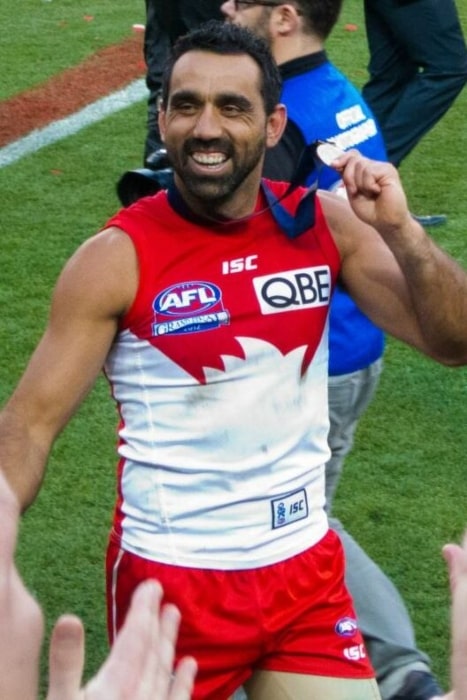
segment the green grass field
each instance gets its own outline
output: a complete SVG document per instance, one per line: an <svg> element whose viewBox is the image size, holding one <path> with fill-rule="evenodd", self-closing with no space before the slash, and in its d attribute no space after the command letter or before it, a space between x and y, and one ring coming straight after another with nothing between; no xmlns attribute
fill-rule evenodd
<svg viewBox="0 0 467 700"><path fill-rule="evenodd" d="M467 523L467 370L444 368L389 339L384 376L376 399L363 419L337 497L335 510L350 531L392 578L402 592L413 618L419 644L432 658L434 667L442 682L448 684L449 614L448 582L440 551L443 542L459 539ZM0 170L2 255L0 345L0 400L4 400L13 388L46 322L51 291L60 268L76 246L103 225L116 208L115 182L124 169L140 166L145 130L145 101ZM84 619L87 632L87 676L102 662L107 650L104 609L104 553L115 492L115 412L103 378L56 443L41 493L22 521L18 559L21 571L44 608L49 624L63 611L75 612ZM144 3L67 0L23 0L15 10L4 0L0 4L3 62L1 100L42 82L58 71L76 64L96 50L129 36L132 23L144 21ZM400 169L413 212L449 214L448 225L432 230L432 236L467 267L467 208L465 167L467 95L466 91ZM361 0L346 0L343 14L329 42L330 57L360 86L365 80L367 59ZM458 0L462 21L467 28L467 0ZM346 23L356 23L358 31L345 31Z"/></svg>

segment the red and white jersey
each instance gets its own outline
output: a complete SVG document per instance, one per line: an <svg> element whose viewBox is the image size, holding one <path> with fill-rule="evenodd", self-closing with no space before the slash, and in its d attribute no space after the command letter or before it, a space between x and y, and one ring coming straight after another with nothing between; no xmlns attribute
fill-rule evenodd
<svg viewBox="0 0 467 700"><path fill-rule="evenodd" d="M329 457L328 443L327 380L328 358L327 323L329 303L340 260L317 198L315 226L291 241L279 228L260 194L256 216L238 223L208 225L182 217L171 205L165 191L120 211L107 225L119 227L131 237L138 256L140 276L136 299L123 320L104 368L121 416L119 431L119 479L114 531L123 548L153 560L190 567L224 569L254 568L294 556L322 538L328 528L324 507L324 465ZM284 200L292 212L303 191L298 191ZM283 184L268 183L277 195L283 191Z"/></svg>

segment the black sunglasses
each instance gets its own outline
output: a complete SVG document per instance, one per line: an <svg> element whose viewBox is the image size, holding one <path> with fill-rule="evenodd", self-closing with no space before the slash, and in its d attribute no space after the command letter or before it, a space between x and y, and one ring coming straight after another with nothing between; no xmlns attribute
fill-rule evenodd
<svg viewBox="0 0 467 700"><path fill-rule="evenodd" d="M241 5L251 5L251 6L255 5L271 7L275 7L282 3L266 0L234 0L235 11L239 11Z"/></svg>

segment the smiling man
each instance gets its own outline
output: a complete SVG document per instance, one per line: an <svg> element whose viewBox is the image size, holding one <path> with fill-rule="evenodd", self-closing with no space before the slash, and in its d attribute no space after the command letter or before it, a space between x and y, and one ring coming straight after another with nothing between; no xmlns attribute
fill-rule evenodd
<svg viewBox="0 0 467 700"><path fill-rule="evenodd" d="M329 527L324 505L324 465L327 459L327 335L329 300L339 276L367 314L387 331L446 365L467 364L467 276L457 263L439 249L412 218L395 168L349 152L332 163L342 174L350 204L325 191L314 197L299 189L261 179L265 147L275 146L285 126L285 109L278 101L281 80L267 45L242 28L214 22L177 41L166 70L159 126L175 171L174 186L117 213L102 232L86 241L66 265L55 290L49 325L18 386L0 417L0 462L23 508L33 501L39 489L52 443L104 368L119 410L118 494L107 556L108 621L111 638L122 624L134 590L144 579L158 578L168 599L183 613L177 655L194 654L198 665L194 699L225 700L243 683L252 700L316 697L332 700L375 700L379 695L344 579L344 561L339 537Z"/></svg>
<svg viewBox="0 0 467 700"><path fill-rule="evenodd" d="M170 109L164 111L161 126L165 136L165 142L174 170L179 174L179 188L185 200L193 210L205 215L205 202L212 214L235 218L237 206L233 201L232 193L240 189L247 197L246 202L242 197L242 207L253 208L256 198L255 184L261 172L266 146L274 143L282 130L285 118L285 109L272 105L268 136L266 128L267 120L262 97L258 89L257 68L248 55L239 55L234 62L231 55L212 56L209 52L199 51L194 62L191 53L180 57L171 84ZM248 92L235 88L240 76L252 84ZM213 72L213 61L219 69Z"/></svg>

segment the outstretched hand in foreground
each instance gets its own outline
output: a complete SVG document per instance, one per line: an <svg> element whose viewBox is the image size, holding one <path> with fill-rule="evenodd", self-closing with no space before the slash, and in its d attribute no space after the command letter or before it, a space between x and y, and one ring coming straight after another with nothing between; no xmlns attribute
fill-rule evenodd
<svg viewBox="0 0 467 700"><path fill-rule="evenodd" d="M168 604L161 606L163 592L161 587L156 581L147 581L139 585L134 594L131 606L122 629L118 635L107 659L96 675L81 690L81 681L84 664L84 632L81 620L73 615L64 615L57 621L52 634L49 656L49 690L46 700L190 700L196 669L195 659L188 657L182 660L173 675L174 653L180 619L180 613L176 607Z"/></svg>
<svg viewBox="0 0 467 700"><path fill-rule="evenodd" d="M190 700L196 671L196 661L190 657L183 658L173 673L175 645L180 621L180 613L174 605L161 605L163 590L158 582L146 581L136 589L129 612L105 663L85 687L81 687L84 664L85 642L83 623L74 615L64 615L57 621L52 634L49 655L49 689L46 700ZM14 557L20 513L18 502L0 471L0 700L37 700L38 696L40 651L44 633L43 615L39 605L24 585L15 566Z"/></svg>
<svg viewBox="0 0 467 700"><path fill-rule="evenodd" d="M452 601L451 624L452 633L451 670L451 678L454 690L445 696L443 700L467 700L467 532L464 537L462 546L454 544L444 545L443 552L444 557L447 562L449 571Z"/></svg>

